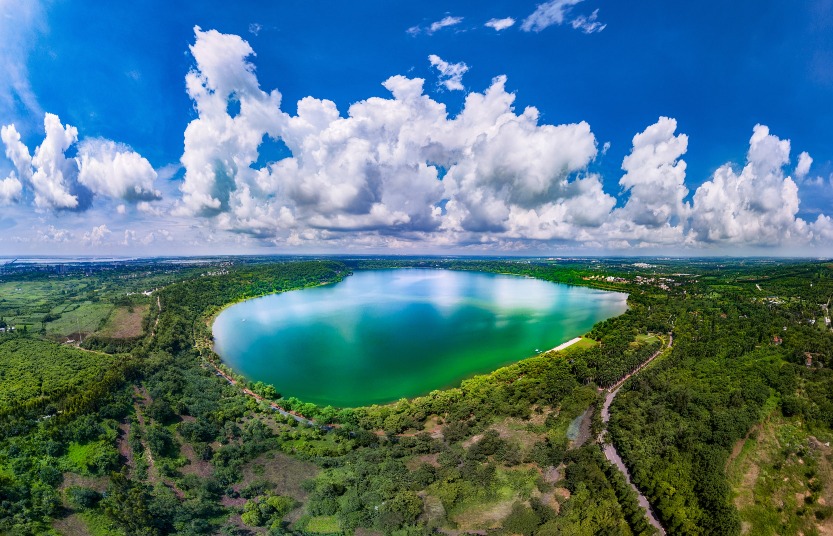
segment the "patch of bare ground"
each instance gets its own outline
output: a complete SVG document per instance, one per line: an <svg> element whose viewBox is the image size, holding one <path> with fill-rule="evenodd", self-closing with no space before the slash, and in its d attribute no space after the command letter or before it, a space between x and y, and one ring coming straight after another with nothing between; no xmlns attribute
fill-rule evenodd
<svg viewBox="0 0 833 536"><path fill-rule="evenodd" d="M99 477L85 476L68 472L63 474L63 480L58 489L63 490L73 486L89 488L101 492L105 491L110 480L105 476Z"/></svg>
<svg viewBox="0 0 833 536"><path fill-rule="evenodd" d="M242 497L237 497L233 498L225 495L221 499L221 503L223 507L230 508L236 508L241 507L245 504L247 500Z"/></svg>
<svg viewBox="0 0 833 536"><path fill-rule="evenodd" d="M522 459L531 450L535 443L539 442L545 438L545 432L532 431L540 426L529 420L507 417L494 423L488 428L497 432L501 438L509 442L513 447L518 449ZM480 434L468 439L463 445L467 447L483 436ZM542 417L535 415L536 419ZM544 414L543 419L547 419Z"/></svg>
<svg viewBox="0 0 833 536"><path fill-rule="evenodd" d="M512 498L506 500L474 506L450 517L456 523L459 533L481 533L478 531L486 531L500 527L503 521L511 512L516 499Z"/></svg>
<svg viewBox="0 0 833 536"><path fill-rule="evenodd" d="M766 445L777 444L774 427L770 426L763 426L759 424L754 426L744 438L736 442L725 467L728 473L731 466L740 463L743 470L734 501L736 508L741 509L752 507L755 503L755 497L754 488L761 471L761 466L769 462L769 457ZM744 446L751 436L755 429L759 447L752 450L744 459L739 457L743 451ZM772 507L781 507L784 505L776 505ZM773 496L773 501L777 500Z"/></svg>
<svg viewBox="0 0 833 536"><path fill-rule="evenodd" d="M417 456L412 458L406 462L406 466L409 470L414 471L424 464L430 465L434 467L439 467L440 465L438 459L440 453L434 453L432 454L428 454Z"/></svg>
<svg viewBox="0 0 833 536"><path fill-rule="evenodd" d="M571 492L568 489L564 488L555 488L554 490L554 494L558 497L559 497L564 501L568 500L571 496Z"/></svg>
<svg viewBox="0 0 833 536"><path fill-rule="evenodd" d="M355 536L383 536L383 533L369 529L363 528L357 528L354 533Z"/></svg>
<svg viewBox="0 0 833 536"><path fill-rule="evenodd" d="M531 413L529 418L526 422L531 425L536 426L543 426L548 416L554 412L554 408L547 406L538 406L536 405L531 407Z"/></svg>
<svg viewBox="0 0 833 536"><path fill-rule="evenodd" d="M544 505L548 506L553 509L556 513L560 513L561 504L558 499L554 492L541 493L540 500Z"/></svg>
<svg viewBox="0 0 833 536"><path fill-rule="evenodd" d="M427 418L423 427L423 431L429 433L433 439L442 439L443 437L442 430L443 432L442 419L438 416L434 415Z"/></svg>
<svg viewBox="0 0 833 536"><path fill-rule="evenodd" d="M232 514L227 520L227 524L233 525L239 529L239 533L248 535L253 534L267 534L268 529L264 527L250 527L244 524L239 514Z"/></svg>
<svg viewBox="0 0 833 536"><path fill-rule="evenodd" d="M484 434L478 434L474 435L462 442L462 446L466 448L470 448L471 446L482 439L483 435Z"/></svg>
<svg viewBox="0 0 833 536"><path fill-rule="evenodd" d="M265 479L272 483L276 493L292 497L302 502L306 499L307 493L302 487L303 482L312 478L318 473L319 469L313 464L296 459L279 452L273 452L261 455L245 465L242 471L243 477L241 483L236 487L243 488L256 480Z"/></svg>
<svg viewBox="0 0 833 536"><path fill-rule="evenodd" d="M592 408L588 408L582 415L582 418L579 427L579 432L574 441L572 441L571 448L578 448L585 444L590 437L591 433L592 418L593 412Z"/></svg>
<svg viewBox="0 0 833 536"><path fill-rule="evenodd" d="M755 434L759 434L761 430L761 424L755 424L749 431L744 438L737 441L734 445L731 453L725 465L728 468L731 463L739 456L746 442L749 438Z"/></svg>
<svg viewBox="0 0 833 536"><path fill-rule="evenodd" d="M106 337L121 339L125 339L138 337L143 334L142 324L143 320L147 315L150 307L149 305L143 305L131 307L116 307L111 314L100 334Z"/></svg>
<svg viewBox="0 0 833 536"><path fill-rule="evenodd" d="M446 511L440 499L425 492L422 491L417 494L423 499L423 513L421 516L421 520L427 525L437 526L445 522L446 516Z"/></svg>
<svg viewBox="0 0 833 536"><path fill-rule="evenodd" d="M86 524L78 514L74 513L72 513L60 518L54 519L52 523L52 528L59 534L63 536L88 536L90 533Z"/></svg>
<svg viewBox="0 0 833 536"><path fill-rule="evenodd" d="M125 422L119 424L119 435L117 439L117 447L121 458L125 460L125 465L129 470L132 475L135 466L135 463L133 459L133 452L129 445L128 439L130 432L130 424Z"/></svg>
<svg viewBox="0 0 833 536"><path fill-rule="evenodd" d="M178 470L184 475L190 474L195 475L201 478L207 478L212 475L213 469L210 462L200 459L195 453L191 444L187 442L177 433L177 437L181 445L180 450L181 455L187 459L189 462Z"/></svg>
<svg viewBox="0 0 833 536"><path fill-rule="evenodd" d="M562 464L557 467L550 467L544 470L542 475L545 482L549 484L555 484L561 480L561 474L564 466Z"/></svg>
<svg viewBox="0 0 833 536"><path fill-rule="evenodd" d="M152 403L152 399L144 386L134 386L134 395L141 400L139 400L143 407L147 407Z"/></svg>
<svg viewBox="0 0 833 536"><path fill-rule="evenodd" d="M756 463L752 463L744 474L741 483L741 488L735 499L735 504L738 509L754 505L754 496L753 489L760 472L760 466Z"/></svg>

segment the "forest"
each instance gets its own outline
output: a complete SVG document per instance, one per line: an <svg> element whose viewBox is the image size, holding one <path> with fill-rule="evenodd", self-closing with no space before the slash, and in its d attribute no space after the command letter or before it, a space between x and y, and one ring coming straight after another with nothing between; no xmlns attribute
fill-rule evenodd
<svg viewBox="0 0 833 536"><path fill-rule="evenodd" d="M833 344L828 308L833 291L833 264L817 261L757 259L502 259L380 258L218 258L199 263L147 261L65 269L0 272L0 318L9 328L0 333L0 534L128 535L203 534L525 534L656 534L632 487L602 451L606 442L616 447L636 486L667 534L823 534L833 529ZM522 275L559 283L628 292L628 312L595 325L578 346L539 355L463 381L459 386L384 405L355 408L320 407L233 373L212 350L211 320L224 306L253 297L341 281L355 271L399 267L445 268ZM607 390L638 369L618 390L606 425L600 415Z"/></svg>

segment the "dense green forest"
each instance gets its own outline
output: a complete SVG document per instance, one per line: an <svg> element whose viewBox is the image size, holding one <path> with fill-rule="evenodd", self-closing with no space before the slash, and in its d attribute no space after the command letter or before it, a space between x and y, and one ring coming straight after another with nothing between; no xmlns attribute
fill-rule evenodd
<svg viewBox="0 0 833 536"><path fill-rule="evenodd" d="M833 529L833 340L826 309L833 294L833 268L824 262L755 260L511 259L382 258L301 260L244 258L181 262L141 262L55 270L16 268L0 275L0 399L0 533L9 534L497 534L655 534L633 489L602 451L603 442L611 441L668 534L822 534ZM457 387L386 405L347 409L317 406L238 376L224 367L211 346L210 320L223 306L256 296L336 282L359 270L410 266L507 273L630 293L627 313L596 325L582 344L557 353L549 352L467 380ZM607 389L638 369L613 398L607 426L600 416Z"/></svg>

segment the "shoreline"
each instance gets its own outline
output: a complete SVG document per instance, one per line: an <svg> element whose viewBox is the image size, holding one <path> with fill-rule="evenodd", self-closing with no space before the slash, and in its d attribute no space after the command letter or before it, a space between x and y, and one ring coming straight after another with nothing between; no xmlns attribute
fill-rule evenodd
<svg viewBox="0 0 833 536"><path fill-rule="evenodd" d="M547 352L555 352L563 350L572 345L580 341L583 338L580 336L574 338L555 347Z"/></svg>

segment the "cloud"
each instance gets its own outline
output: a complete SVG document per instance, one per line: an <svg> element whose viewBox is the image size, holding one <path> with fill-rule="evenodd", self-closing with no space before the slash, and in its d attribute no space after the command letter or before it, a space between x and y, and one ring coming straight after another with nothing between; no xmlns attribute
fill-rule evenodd
<svg viewBox="0 0 833 536"><path fill-rule="evenodd" d="M577 5L584 0L551 0L538 5L535 11L522 22L521 29L527 32L533 31L539 32L553 25L560 25L564 23L566 14L572 6Z"/></svg>
<svg viewBox="0 0 833 536"><path fill-rule="evenodd" d="M791 246L810 248L833 243L833 219L822 213L813 221L800 218L798 188L816 184L810 177L813 160L806 152L799 153L792 177L787 176L792 144L755 125L742 169L729 163L720 167L690 196L686 183L688 138L672 118L662 117L633 137L631 151L623 158L618 196L605 191L602 177L592 171L611 146L599 143L587 122L545 124L534 106L520 109L504 75L495 77L485 90L467 92L462 107L453 114L425 91L425 80L398 75L383 81L386 96L366 98L340 111L334 102L307 95L285 112L279 90L260 88L251 45L240 37L195 28L191 50L196 64L186 77L186 88L197 114L184 131L184 148L180 161L157 169L127 145L99 138L78 139L78 130L45 113L43 142L31 152L14 123L0 128L0 138L14 170L0 181L0 200L5 218L16 218L31 206L39 209L41 223L28 231L16 228L15 239L49 250L70 250L82 242L92 248L133 248L171 252L208 252L221 246L247 251L270 247L378 250L539 251L543 248L654 248L679 252L681 247L731 252L750 247ZM469 66L429 56L446 90L464 90L462 78ZM273 140L286 148L278 159L264 163L263 144ZM561 2L560 23L569 22L569 3ZM595 13L576 26L597 22Z"/></svg>
<svg viewBox="0 0 833 536"><path fill-rule="evenodd" d="M153 188L157 174L148 161L125 145L108 140L96 138L84 140L79 146L76 161L79 169L78 182L90 189L93 193L134 202L160 199L162 194Z"/></svg>
<svg viewBox="0 0 833 536"><path fill-rule="evenodd" d="M9 204L18 200L22 191L22 184L13 173L10 176L4 179L0 180L0 205Z"/></svg>
<svg viewBox="0 0 833 536"><path fill-rule="evenodd" d="M582 15L575 18L571 21L571 26L575 29L579 30L586 34L598 33L604 30L607 25L602 23L597 20L599 10L595 9L590 15L586 17Z"/></svg>
<svg viewBox="0 0 833 536"><path fill-rule="evenodd" d="M677 122L673 118L661 117L657 122L634 136L632 152L623 159L622 169L626 172L618 182L629 196L625 206L612 212L610 225L606 230L605 240L624 240L631 244L638 244L646 242L669 244L682 243L690 208L683 200L689 193L685 185L686 162L680 158L687 152L688 138L685 134L676 134Z"/></svg>
<svg viewBox="0 0 833 536"><path fill-rule="evenodd" d="M284 116L280 110L281 95L276 90L268 94L260 89L254 71L254 66L245 59L255 54L248 43L238 36L223 34L213 30L204 32L195 26L196 42L190 49L198 65L186 78L187 92L195 104L199 117L188 124L184 136L185 149L181 161L185 169L181 214L215 215L228 210L231 191L237 187L234 178L257 160L259 147L264 136L276 137ZM227 111L232 100L239 104L239 113L233 118Z"/></svg>
<svg viewBox="0 0 833 536"><path fill-rule="evenodd" d="M500 32L501 31L507 29L515 24L516 20L512 17L500 18L502 19L493 18L486 22L484 26L492 28L496 31Z"/></svg>
<svg viewBox="0 0 833 536"><path fill-rule="evenodd" d="M442 29L460 24L463 20L463 17L462 17L448 15L440 20L436 21L425 27L417 25L411 27L406 30L407 33L413 36L419 35L420 33L424 33L430 35Z"/></svg>
<svg viewBox="0 0 833 536"><path fill-rule="evenodd" d="M808 174L813 161L812 157L805 151L799 154L798 162L795 169L794 173L797 180L802 181L805 179Z"/></svg>
<svg viewBox="0 0 833 536"><path fill-rule="evenodd" d="M585 169L596 154L596 141L587 123L563 125L538 125L538 110L529 107L519 116L513 110L514 95L505 91L506 77L497 77L485 94L469 93L462 113L453 121L459 129L460 158L449 168L444 180L447 216L443 228L456 232L481 233L504 233L513 238L550 239L564 239L582 234L578 228L599 226L616 201L604 193L598 176L592 175L570 181L572 175Z"/></svg>
<svg viewBox="0 0 833 536"><path fill-rule="evenodd" d="M431 34L444 28L456 25L463 21L463 17L446 16L442 19L431 24L427 29L427 33Z"/></svg>
<svg viewBox="0 0 833 536"><path fill-rule="evenodd" d="M333 102L309 97L299 100L295 117L280 111L280 93L261 91L248 58L253 54L247 43L234 36L195 30L197 70L188 76L188 88L200 115L188 126L182 162L186 169L179 212L209 218L219 228L271 240L339 240L345 232L355 236L382 234L405 240L473 240L475 233L486 231L519 238L572 237L575 229L599 226L616 201L604 193L598 176L576 177L596 155L596 141L587 123L555 126L538 124L539 112L531 107L518 114L513 110L514 95L505 90L506 77L497 77L485 93L470 93L460 114L450 119L444 105L423 94L424 80L393 76L383 83L393 98L372 98L352 104L343 118ZM264 136L282 139L292 156L256 168L259 146ZM226 53L224 70L213 64L203 71L203 57L215 58ZM449 76L465 72L436 58L431 61ZM234 98L241 102L239 115L231 117L227 103ZM258 111L257 117L249 117L249 109Z"/></svg>
<svg viewBox="0 0 833 536"><path fill-rule="evenodd" d="M813 161L812 157L805 151L799 154L798 162L795 170L795 174L797 178L802 179L808 174Z"/></svg>
<svg viewBox="0 0 833 536"><path fill-rule="evenodd" d="M82 239L85 244L96 247L102 245L107 237L111 232L104 223L93 228L84 234Z"/></svg>
<svg viewBox="0 0 833 536"><path fill-rule="evenodd" d="M0 0L0 63L0 116L8 119L18 117L22 119L31 116L40 117L42 111L29 81L26 59L35 41L35 36L43 29L44 10L41 2L34 0L23 2L15 0Z"/></svg>
<svg viewBox="0 0 833 536"><path fill-rule="evenodd" d="M756 125L753 130L746 165L738 172L728 163L716 170L711 180L704 183L696 190L693 201L693 213L691 223L691 238L704 243L719 244L738 244L772 246L804 243L812 236L805 221L796 217L799 206L798 188L792 178L784 175L784 168L789 162L790 142L771 135L767 126Z"/></svg>
<svg viewBox="0 0 833 536"><path fill-rule="evenodd" d="M5 155L13 164L16 170L2 183L4 187L0 191L0 201L19 200L25 187L32 191L35 207L43 209L84 211L90 208L93 196L101 196L133 202L160 199L160 193L152 187L157 175L149 162L125 145L99 138L86 139L77 145L77 158L67 158L66 153L78 141L78 131L74 126L62 124L58 115L46 113L44 117L45 138L31 156L14 124L3 126L0 130L0 138L5 146Z"/></svg>
<svg viewBox="0 0 833 536"><path fill-rule="evenodd" d="M28 148L23 144L14 124L5 126L0 129L0 136L6 148L6 155L14 164L20 177L32 185L34 192L34 201L36 206L42 208L69 209L77 207L79 203L78 196L69 191L74 187L77 171L72 160L66 159L65 152L77 139L77 129L68 125L64 127L56 115L47 113L44 117L44 128L46 135L44 141L35 149L34 156L30 156Z"/></svg>
<svg viewBox="0 0 833 536"><path fill-rule="evenodd" d="M465 89L462 83L462 76L470 69L464 62L454 63L449 63L445 61L438 56L431 54L428 58L432 66L436 68L440 74L439 79L439 84L447 89L451 91L456 90L463 90Z"/></svg>
<svg viewBox="0 0 833 536"><path fill-rule="evenodd" d="M75 236L72 232L66 229L57 228L50 224L45 231L40 229L37 232L37 239L39 242L56 243L61 243L68 242Z"/></svg>

